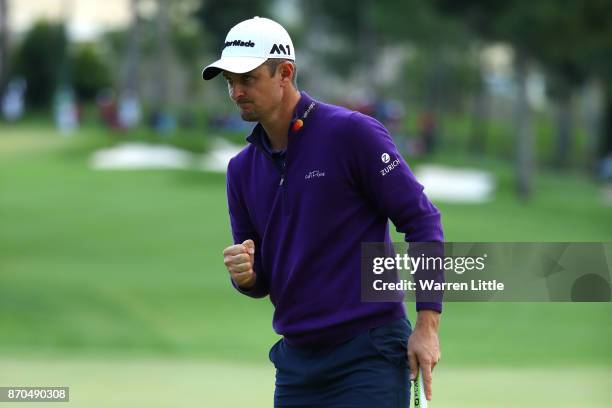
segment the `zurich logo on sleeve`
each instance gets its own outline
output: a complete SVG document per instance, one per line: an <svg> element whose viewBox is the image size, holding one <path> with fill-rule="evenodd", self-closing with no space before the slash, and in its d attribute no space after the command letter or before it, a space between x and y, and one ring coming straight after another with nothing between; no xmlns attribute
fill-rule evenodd
<svg viewBox="0 0 612 408"><path fill-rule="evenodd" d="M386 165L383 169L379 170L380 174L384 176L388 174L394 169L399 166L400 162L399 158L395 158L391 163L391 156L387 153L383 153L381 156L381 161Z"/></svg>

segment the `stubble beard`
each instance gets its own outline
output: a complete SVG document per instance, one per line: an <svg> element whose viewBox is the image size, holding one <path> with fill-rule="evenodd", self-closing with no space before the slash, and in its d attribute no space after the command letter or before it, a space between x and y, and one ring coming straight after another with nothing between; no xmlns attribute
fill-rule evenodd
<svg viewBox="0 0 612 408"><path fill-rule="evenodd" d="M253 110L249 110L247 111L241 110L240 115L242 119L243 120L249 122L255 122L259 121L259 115Z"/></svg>

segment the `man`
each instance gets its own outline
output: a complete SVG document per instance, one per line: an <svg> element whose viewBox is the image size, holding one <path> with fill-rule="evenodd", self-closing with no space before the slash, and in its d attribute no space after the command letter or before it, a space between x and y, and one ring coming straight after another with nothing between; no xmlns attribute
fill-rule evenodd
<svg viewBox="0 0 612 408"><path fill-rule="evenodd" d="M418 318L413 332L401 302L363 302L360 297L360 251L362 242L390 242L388 218L413 242L440 242L443 238L439 212L427 199L384 127L370 117L312 99L307 93L297 91L295 53L292 41L284 28L272 20L256 17L235 25L227 35L221 58L203 70L203 79L208 80L222 73L227 82L230 97L238 106L242 120L258 123L247 139L250 144L230 161L227 174L227 195L234 244L224 249L224 261L234 286L241 293L256 298L268 296L275 307L273 328L284 337L271 348L270 358L276 367L275 407L409 407L410 378L415 378L419 365L423 374L427 399L431 399L431 371L440 358L438 330L441 301L417 302Z"/></svg>

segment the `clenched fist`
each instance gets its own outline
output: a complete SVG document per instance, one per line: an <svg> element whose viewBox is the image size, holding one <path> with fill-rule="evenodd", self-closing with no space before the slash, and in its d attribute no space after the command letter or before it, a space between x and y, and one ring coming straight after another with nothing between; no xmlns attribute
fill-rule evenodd
<svg viewBox="0 0 612 408"><path fill-rule="evenodd" d="M232 279L236 285L243 289L249 290L255 285L256 275L253 270L255 249L254 240L248 239L241 244L233 245L224 249L224 263L228 270Z"/></svg>

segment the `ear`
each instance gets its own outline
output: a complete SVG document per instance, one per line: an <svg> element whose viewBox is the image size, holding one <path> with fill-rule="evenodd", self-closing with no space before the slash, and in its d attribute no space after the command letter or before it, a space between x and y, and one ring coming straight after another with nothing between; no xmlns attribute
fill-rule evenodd
<svg viewBox="0 0 612 408"><path fill-rule="evenodd" d="M289 62L282 62L284 63L280 64L278 68L280 72L281 80L284 84L290 84L292 80L292 78L294 74L294 66Z"/></svg>

